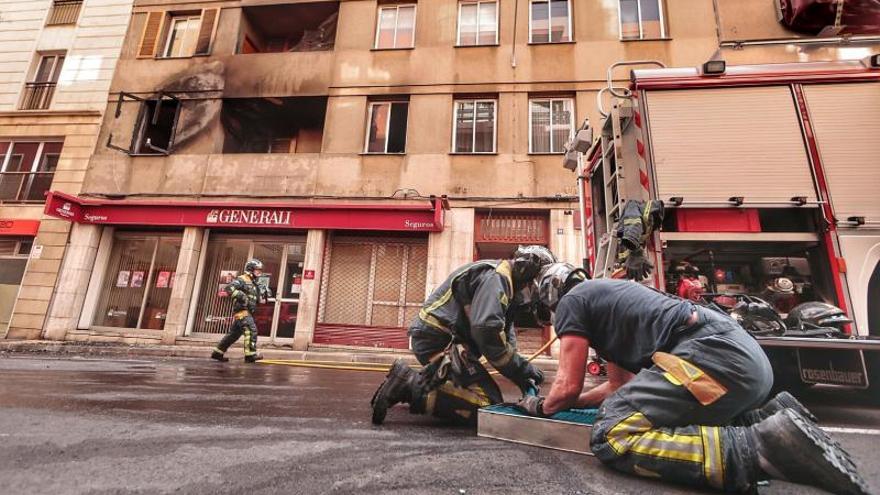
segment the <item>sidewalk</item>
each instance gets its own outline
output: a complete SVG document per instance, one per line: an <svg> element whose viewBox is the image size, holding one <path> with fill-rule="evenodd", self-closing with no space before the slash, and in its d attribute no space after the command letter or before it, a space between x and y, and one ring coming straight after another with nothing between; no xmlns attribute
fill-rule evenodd
<svg viewBox="0 0 880 495"><path fill-rule="evenodd" d="M112 343L86 343L70 341L24 340L0 340L0 355L8 353L36 353L45 354L133 358L137 357L150 358L175 358L208 359L213 346L199 345L135 345ZM260 346L259 351L265 359L279 360L322 361L328 362L351 363L389 364L401 357L411 364L418 364L410 352L382 349L373 350L367 349L314 348L306 351L299 351ZM534 359L534 364L545 371L556 371L558 361L544 357ZM226 354L231 359L243 359L241 347L237 346Z"/></svg>

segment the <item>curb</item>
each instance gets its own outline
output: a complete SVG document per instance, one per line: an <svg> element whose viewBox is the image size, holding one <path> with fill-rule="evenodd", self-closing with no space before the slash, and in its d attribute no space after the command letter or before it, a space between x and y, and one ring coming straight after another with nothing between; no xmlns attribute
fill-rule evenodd
<svg viewBox="0 0 880 495"><path fill-rule="evenodd" d="M127 357L141 357L161 359L179 358L208 360L213 346L211 345L141 345L110 343L94 343L84 344L80 342L65 341L25 340L23 341L0 341L0 355L16 353L47 354L62 356ZM338 350L334 349L298 351L267 347L258 349L265 359L271 360L327 361L343 363L382 364L390 365L400 357L412 365L418 364L414 356L407 352L390 352L386 350ZM557 367L557 360L541 357L534 360L534 364L545 371L555 371ZM233 349L226 354L232 359L244 359L241 349Z"/></svg>

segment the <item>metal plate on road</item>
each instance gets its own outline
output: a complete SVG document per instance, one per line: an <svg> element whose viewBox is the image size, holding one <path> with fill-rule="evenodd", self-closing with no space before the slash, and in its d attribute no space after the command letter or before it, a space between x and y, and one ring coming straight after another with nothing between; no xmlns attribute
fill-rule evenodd
<svg viewBox="0 0 880 495"><path fill-rule="evenodd" d="M797 349L799 371L802 382L816 384L827 384L840 385L861 388L867 388L869 384L863 351L832 349Z"/></svg>
<svg viewBox="0 0 880 495"><path fill-rule="evenodd" d="M581 422L564 421L553 419L532 417L508 412L499 406L492 406L478 410L478 436L488 438L588 455L593 455L589 448L592 425Z"/></svg>

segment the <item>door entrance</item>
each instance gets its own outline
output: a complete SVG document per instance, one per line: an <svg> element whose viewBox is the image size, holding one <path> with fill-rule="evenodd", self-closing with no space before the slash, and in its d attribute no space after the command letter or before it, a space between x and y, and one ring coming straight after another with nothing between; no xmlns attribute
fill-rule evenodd
<svg viewBox="0 0 880 495"><path fill-rule="evenodd" d="M0 240L0 337L4 336L7 332L14 305L18 295L20 285L26 268L28 256L33 244L33 238L8 238Z"/></svg>
<svg viewBox="0 0 880 495"><path fill-rule="evenodd" d="M295 332L297 314L301 289L305 246L305 236L263 237L224 235L214 235L208 239L201 278L194 325L191 333L197 335L226 333L232 324L232 300L225 295L224 287L239 275L248 259L256 258L262 261L264 268L259 282L269 288L274 296L266 303L258 306L254 316L259 336L286 343L292 342Z"/></svg>

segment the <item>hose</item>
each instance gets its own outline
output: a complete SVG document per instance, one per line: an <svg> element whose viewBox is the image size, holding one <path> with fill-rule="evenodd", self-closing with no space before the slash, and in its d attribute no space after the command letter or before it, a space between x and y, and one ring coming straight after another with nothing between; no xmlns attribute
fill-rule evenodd
<svg viewBox="0 0 880 495"><path fill-rule="evenodd" d="M257 362L264 364L282 365L308 368L355 371L389 372L390 366L379 364L329 361L286 360L271 360L265 359ZM558 340L558 336L555 336L530 356L526 358L526 362L531 362L544 352L554 343ZM498 375L499 371L491 371L490 375ZM486 363L485 358L481 358L480 362L485 365Z"/></svg>

